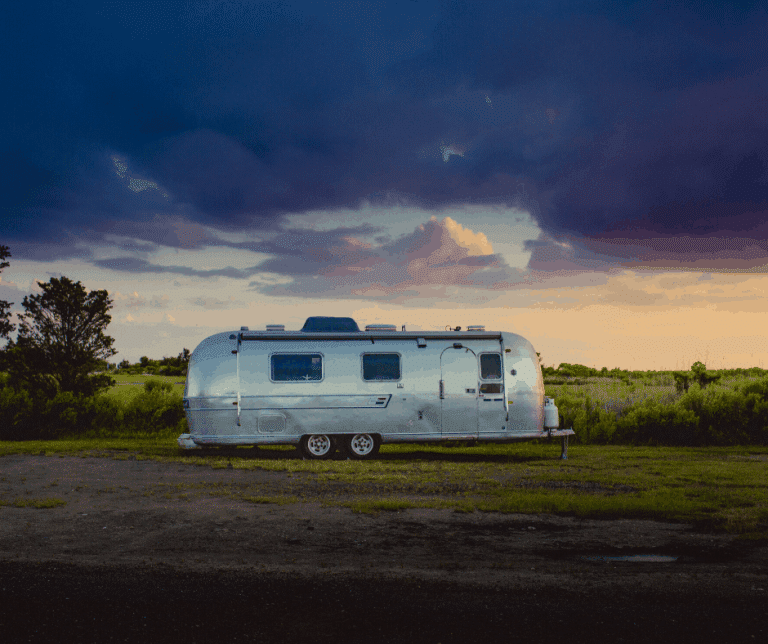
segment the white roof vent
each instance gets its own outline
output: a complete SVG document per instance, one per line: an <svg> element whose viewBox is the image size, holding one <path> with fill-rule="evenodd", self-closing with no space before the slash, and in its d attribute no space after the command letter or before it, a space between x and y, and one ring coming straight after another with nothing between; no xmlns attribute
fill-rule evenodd
<svg viewBox="0 0 768 644"><path fill-rule="evenodd" d="M393 324L365 324L365 331L397 331L397 327Z"/></svg>
<svg viewBox="0 0 768 644"><path fill-rule="evenodd" d="M285 325L279 324L270 324L266 325L266 331L269 332L281 332L285 331Z"/></svg>
<svg viewBox="0 0 768 644"><path fill-rule="evenodd" d="M365 326L365 331L371 331L378 332L383 331L390 332L394 332L397 330L396 325L388 324L371 324Z"/></svg>
<svg viewBox="0 0 768 644"><path fill-rule="evenodd" d="M485 331L485 326L483 325L472 325L468 326L467 331L472 332Z"/></svg>

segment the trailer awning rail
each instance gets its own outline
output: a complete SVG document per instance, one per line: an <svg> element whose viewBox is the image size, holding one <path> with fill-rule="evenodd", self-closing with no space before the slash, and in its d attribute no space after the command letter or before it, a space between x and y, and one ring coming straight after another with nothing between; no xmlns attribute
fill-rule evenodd
<svg viewBox="0 0 768 644"><path fill-rule="evenodd" d="M300 331L284 332L260 331L246 331L239 333L240 340L244 342L249 341L264 341L268 342L276 340L304 341L309 340L361 340L365 341L376 340L410 340L417 341L422 338L428 341L459 339L468 340L501 340L501 332L464 332L454 331L430 332L424 331L414 332L390 331L373 333L369 332L304 332Z"/></svg>

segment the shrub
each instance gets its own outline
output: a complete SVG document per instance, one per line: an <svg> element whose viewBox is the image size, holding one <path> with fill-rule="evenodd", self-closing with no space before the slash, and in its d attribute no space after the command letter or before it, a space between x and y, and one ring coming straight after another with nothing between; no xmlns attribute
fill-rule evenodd
<svg viewBox="0 0 768 644"><path fill-rule="evenodd" d="M9 387L2 387L0 391L0 440L31 440L52 439L60 437L117 431L122 423L122 410L120 404L107 396L87 396L74 394L70 392L59 392L51 397L39 393L33 394L23 389L15 390Z"/></svg>
<svg viewBox="0 0 768 644"><path fill-rule="evenodd" d="M127 403L124 413L124 429L129 432L138 433L155 433L178 428L183 429L184 420L185 416L181 396L173 393L171 384L157 379L150 379L144 383L143 390Z"/></svg>
<svg viewBox="0 0 768 644"><path fill-rule="evenodd" d="M573 428L576 434L576 440L584 444L597 443L605 444L613 442L616 429L616 416L614 412L603 409L588 395L572 395L567 394L556 397L555 401L560 414L560 428Z"/></svg>
<svg viewBox="0 0 768 644"><path fill-rule="evenodd" d="M622 418L617 421L617 438L619 442L625 442L634 444L683 446L699 444L699 419L693 411L674 405L662 405L648 398L641 404L629 410Z"/></svg>
<svg viewBox="0 0 768 644"><path fill-rule="evenodd" d="M30 417L34 407L32 399L28 392L21 390L15 390L9 387L1 387L0 392L0 440L24 440L30 430Z"/></svg>
<svg viewBox="0 0 768 644"><path fill-rule="evenodd" d="M119 402L105 395L89 396L76 396L68 392L59 392L43 409L44 416L40 420L41 425L47 428L50 438L55 438L61 436L76 436L88 434L102 435L118 431L122 424L123 410Z"/></svg>

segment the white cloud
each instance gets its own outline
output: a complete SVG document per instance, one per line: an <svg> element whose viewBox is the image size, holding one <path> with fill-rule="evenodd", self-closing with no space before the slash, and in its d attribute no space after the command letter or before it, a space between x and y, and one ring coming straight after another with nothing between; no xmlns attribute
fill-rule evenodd
<svg viewBox="0 0 768 644"><path fill-rule="evenodd" d="M493 254L493 249L485 234L481 232L476 233L464 227L450 217L446 216L442 222L451 237L458 245L468 249L470 256L489 255Z"/></svg>

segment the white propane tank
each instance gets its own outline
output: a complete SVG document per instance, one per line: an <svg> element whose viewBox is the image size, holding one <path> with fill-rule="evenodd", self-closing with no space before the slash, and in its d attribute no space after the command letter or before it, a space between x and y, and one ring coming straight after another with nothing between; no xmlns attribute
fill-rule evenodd
<svg viewBox="0 0 768 644"><path fill-rule="evenodd" d="M549 397L545 397L544 406L544 428L549 429L557 429L559 426L559 412L557 407L556 407L554 399Z"/></svg>
<svg viewBox="0 0 768 644"><path fill-rule="evenodd" d="M191 439L191 435L187 433L178 436L177 441L180 447L186 449L202 449Z"/></svg>

